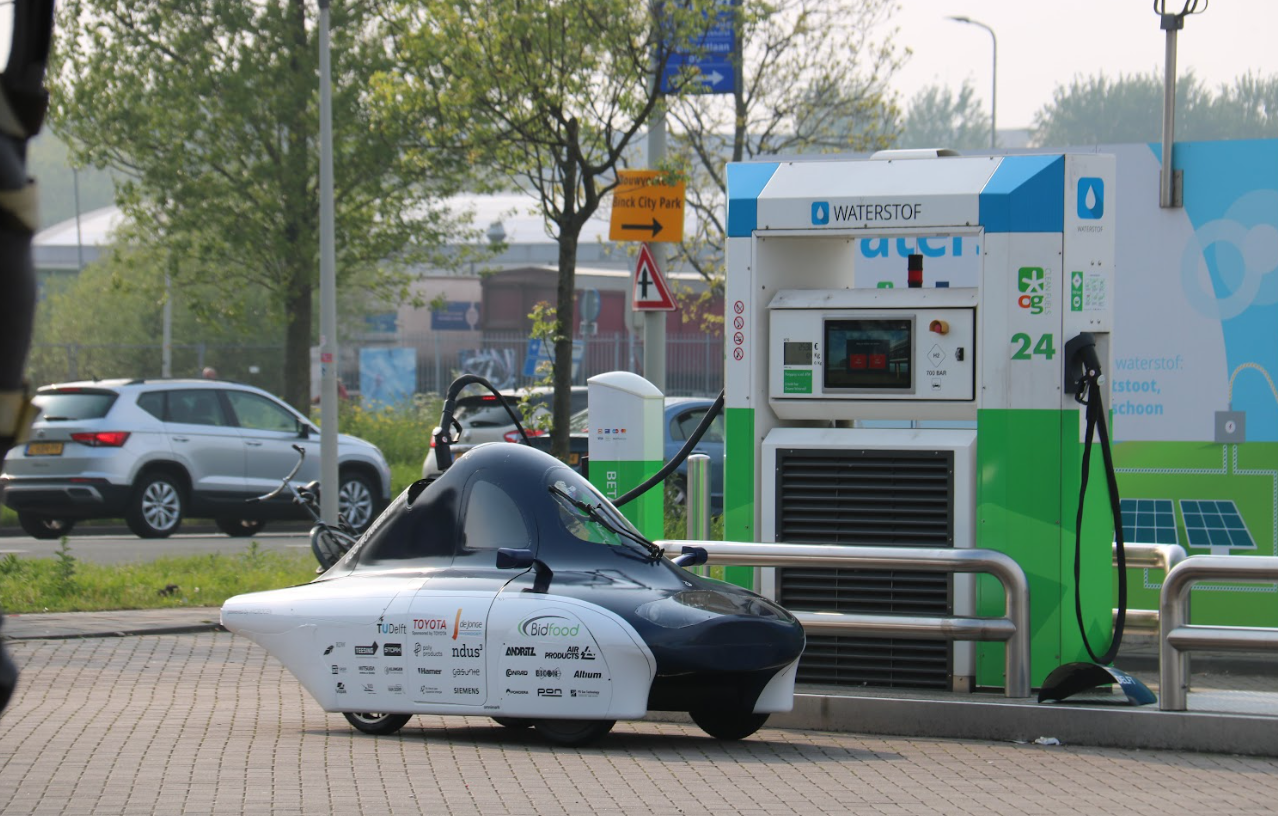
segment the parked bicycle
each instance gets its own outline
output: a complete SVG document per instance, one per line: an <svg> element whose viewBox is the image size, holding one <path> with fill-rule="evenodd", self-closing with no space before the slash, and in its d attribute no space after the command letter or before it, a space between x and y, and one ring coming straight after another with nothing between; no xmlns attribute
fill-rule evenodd
<svg viewBox="0 0 1278 816"><path fill-rule="evenodd" d="M269 493L249 500L250 502L269 501L287 490L291 492L293 502L302 506L307 510L314 523L310 533L311 550L319 564L317 572L322 573L328 570L348 552L358 539L357 532L340 513L336 525L324 521L320 513L319 482L313 481L299 488L291 481L302 467L306 453L304 447L294 444L293 449L299 453L299 460L292 470L282 480L281 485Z"/></svg>

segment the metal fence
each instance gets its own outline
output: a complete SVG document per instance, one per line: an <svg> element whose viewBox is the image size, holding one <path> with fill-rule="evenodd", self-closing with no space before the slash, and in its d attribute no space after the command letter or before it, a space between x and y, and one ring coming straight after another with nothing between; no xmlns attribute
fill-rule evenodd
<svg viewBox="0 0 1278 816"><path fill-rule="evenodd" d="M416 335L373 335L343 339L338 375L349 390L360 390L360 350L366 349L411 348L415 350L415 393L443 394L452 380L463 373L478 373L503 389L539 384L539 377L526 374L531 339L518 332L475 332L473 341L436 333ZM28 366L28 379L35 384L98 378L162 376L162 344L34 344ZM278 394L283 388L283 345L173 344L171 369L174 377L199 376L206 365L215 368L220 377L252 384ZM723 386L723 339L707 335L666 337L667 395L715 396ZM573 382L582 385L591 375L620 370L643 374L643 337L627 332L576 339L579 348Z"/></svg>

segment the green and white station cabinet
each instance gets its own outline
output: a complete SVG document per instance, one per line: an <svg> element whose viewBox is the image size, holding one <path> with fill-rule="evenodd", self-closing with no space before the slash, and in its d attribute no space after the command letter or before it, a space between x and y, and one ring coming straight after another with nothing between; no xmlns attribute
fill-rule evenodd
<svg viewBox="0 0 1278 816"><path fill-rule="evenodd" d="M592 484L611 500L615 500L657 473L664 463L664 434L662 425L664 412L664 395L656 386L637 374L616 370L588 378L589 422L589 477ZM619 509L649 539L661 538L664 530L664 489L659 484Z"/></svg>
<svg viewBox="0 0 1278 816"><path fill-rule="evenodd" d="M1066 342L1082 332L1093 333L1102 367L1108 372L1114 279L1114 160L1098 154L963 157L937 150L888 152L871 158L730 164L727 179L725 531L729 540L858 546L979 547L1006 552L1024 568L1030 587L1033 685L1062 663L1087 659L1075 615L1074 531L1085 423L1083 408L1063 386ZM757 589L792 609L890 614L995 616L1003 613L1003 591L993 577L788 568L756 570ZM813 637L800 666L800 681L830 684L962 689L1003 686L1003 644ZM1100 651L1108 645L1113 598L1112 525L1097 454L1081 547L1083 616L1090 640Z"/></svg>

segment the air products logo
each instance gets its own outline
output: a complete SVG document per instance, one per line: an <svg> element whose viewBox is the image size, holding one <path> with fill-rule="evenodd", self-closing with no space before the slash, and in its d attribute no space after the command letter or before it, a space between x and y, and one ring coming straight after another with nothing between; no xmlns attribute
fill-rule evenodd
<svg viewBox="0 0 1278 816"><path fill-rule="evenodd" d="M1077 214L1079 219L1086 220L1097 220L1102 218L1104 214L1104 180L1098 177L1083 177L1078 180L1077 193Z"/></svg>
<svg viewBox="0 0 1278 816"><path fill-rule="evenodd" d="M811 220L813 225L828 225L830 218L830 206L828 202L824 201L817 201L812 203L811 208Z"/></svg>
<svg viewBox="0 0 1278 816"><path fill-rule="evenodd" d="M1046 269L1042 267L1020 267L1017 274L1017 286L1019 294L1017 303L1020 308L1026 309L1032 314L1038 315L1043 313L1049 305L1048 298L1048 274Z"/></svg>

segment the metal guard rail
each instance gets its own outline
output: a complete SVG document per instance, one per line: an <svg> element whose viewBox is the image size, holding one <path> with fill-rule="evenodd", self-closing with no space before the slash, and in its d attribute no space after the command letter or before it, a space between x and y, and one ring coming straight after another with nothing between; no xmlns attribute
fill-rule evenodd
<svg viewBox="0 0 1278 816"><path fill-rule="evenodd" d="M1166 574L1177 564L1184 560L1187 556L1183 546L1172 544L1159 544L1125 543L1124 548L1127 569L1153 568L1162 570ZM1159 632L1159 615L1157 610L1133 609L1129 608L1126 613L1125 633L1145 637L1156 637ZM1113 546L1113 566L1118 567L1117 542ZM1113 617L1116 622L1118 609L1113 609Z"/></svg>
<svg viewBox="0 0 1278 816"><path fill-rule="evenodd" d="M807 631L822 634L1005 642L1005 696L1011 698L1030 697L1029 589L1023 570L1010 556L994 550L850 546L664 540L655 542L669 554L677 555L687 546L704 548L710 564L728 566L853 568L988 574L997 578L1005 589L1005 616L1000 618L938 617L801 612L793 613Z"/></svg>
<svg viewBox="0 0 1278 816"><path fill-rule="evenodd" d="M1278 628L1188 625L1187 604L1192 583L1206 579L1244 581L1278 580L1278 556L1215 556L1205 555L1186 558L1168 572L1160 592L1160 636L1159 653L1160 675L1160 709L1167 711L1185 711L1187 707L1190 650L1210 649L1232 651L1278 650Z"/></svg>

